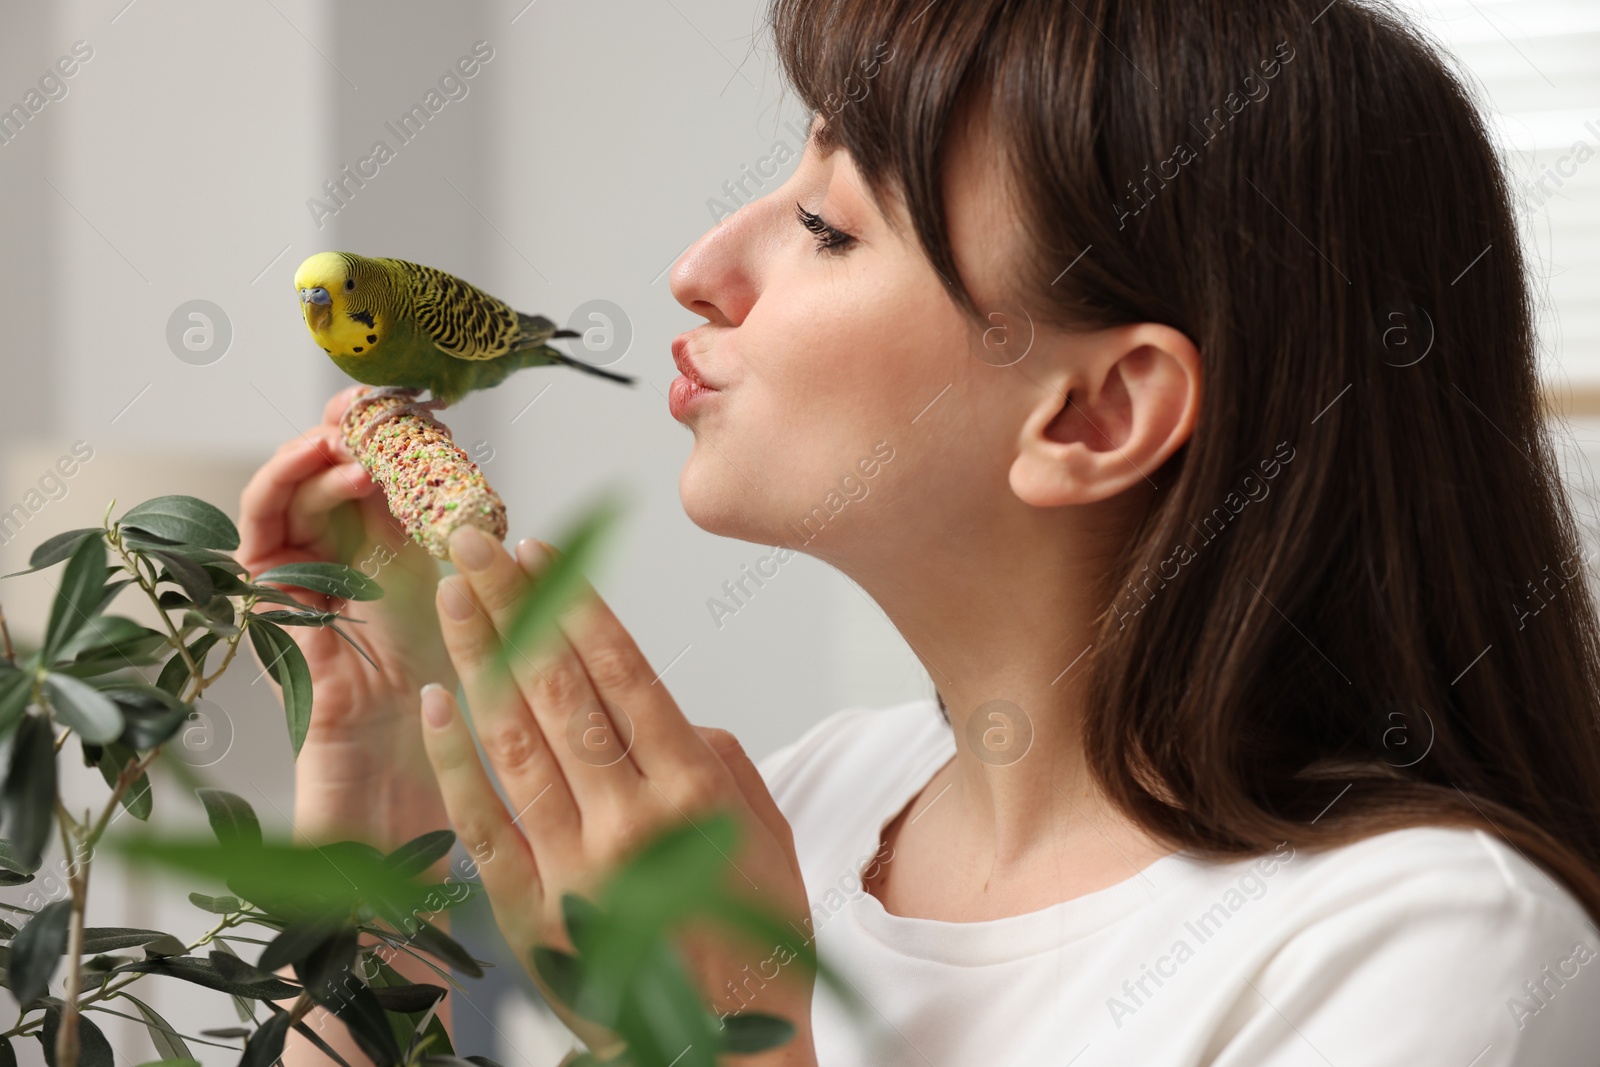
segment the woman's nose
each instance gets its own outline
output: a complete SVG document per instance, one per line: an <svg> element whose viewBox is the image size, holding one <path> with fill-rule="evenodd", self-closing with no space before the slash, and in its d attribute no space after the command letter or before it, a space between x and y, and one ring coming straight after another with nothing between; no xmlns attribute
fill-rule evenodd
<svg viewBox="0 0 1600 1067"><path fill-rule="evenodd" d="M710 229L681 255L670 270L670 285L675 299L689 310L721 325L737 325L746 317L758 294L761 269L758 250L762 247L758 232L769 206L766 197L745 205Z"/></svg>

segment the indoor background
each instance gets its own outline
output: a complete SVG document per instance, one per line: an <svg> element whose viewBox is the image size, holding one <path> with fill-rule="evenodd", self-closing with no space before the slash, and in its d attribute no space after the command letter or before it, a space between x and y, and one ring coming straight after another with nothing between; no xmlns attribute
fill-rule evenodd
<svg viewBox="0 0 1600 1067"><path fill-rule="evenodd" d="M790 559L733 614L712 610L724 587L771 548L707 535L683 515L676 480L693 438L667 411L671 337L701 321L673 301L665 274L677 255L742 201L781 184L798 156L808 116L783 86L763 31L764 5L750 0L514 0L446 4L262 0L76 0L46 4L0 3L0 108L25 107L0 130L0 310L7 323L0 446L0 574L20 569L41 540L158 494L195 494L235 516L243 482L278 445L320 421L324 401L346 381L305 333L290 279L311 252L336 249L416 260L452 271L517 305L586 333L572 352L641 379L632 390L561 368L529 370L452 408L445 419L505 499L514 538L556 538L602 486L621 485L632 500L593 578L692 721L732 729L758 759L834 710L932 695L926 674L874 604L848 579L803 555ZM1586 531L1594 531L1592 463L1600 454L1600 105L1600 7L1591 0L1439 0L1412 6L1479 88L1504 142L1542 302L1542 367ZM250 799L271 831L288 832L294 766L279 704L252 664L227 674L178 754L198 775ZM456 999L458 1047L516 1067L545 1067L568 1047L479 909L456 924L474 954L501 964ZM108 867L97 872L90 923L201 933L208 918L184 900L190 884L128 875ZM140 994L185 1034L236 1023L227 997L156 979ZM5 580L0 600L19 640L36 643L60 570ZM204 824L199 807L169 776L156 778L155 826ZM99 1016L122 1064L158 1058L140 1023ZM97 772L63 759L87 805L105 793ZM194 1044L207 1067L235 1062L238 1053ZM49 477L58 458L80 458L70 479ZM18 1046L25 1064L43 1062L31 1040ZM478 61L470 78L455 69L464 56ZM374 143L390 149L373 171Z"/></svg>

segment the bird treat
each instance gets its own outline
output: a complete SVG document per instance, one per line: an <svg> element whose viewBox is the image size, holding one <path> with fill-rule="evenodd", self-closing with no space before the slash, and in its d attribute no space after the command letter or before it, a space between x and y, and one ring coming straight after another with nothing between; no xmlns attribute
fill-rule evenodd
<svg viewBox="0 0 1600 1067"><path fill-rule="evenodd" d="M425 411L415 412L413 398L401 393L367 390L360 390L341 421L344 442L383 491L390 510L411 537L437 559L449 559L447 540L455 528L464 524L477 526L502 543L508 530L505 506L475 463L454 442L447 429ZM369 435L367 428L379 422Z"/></svg>

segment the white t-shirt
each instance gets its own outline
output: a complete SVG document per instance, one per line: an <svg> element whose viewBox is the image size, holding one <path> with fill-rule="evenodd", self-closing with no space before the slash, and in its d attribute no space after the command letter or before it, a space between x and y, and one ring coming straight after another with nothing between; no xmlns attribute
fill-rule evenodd
<svg viewBox="0 0 1600 1067"><path fill-rule="evenodd" d="M1210 864L1182 851L1166 856L1115 885L1032 912L975 923L896 916L862 888L861 875L879 850L881 830L954 754L954 740L933 699L874 709L851 708L834 713L758 764L794 834L819 954L842 972L866 1001L866 1021L858 1027L819 982L812 1015L820 1067L1377 1067L1595 1067L1600 1061L1600 934L1573 896L1500 838L1477 830L1426 826L1390 832L1317 854L1287 846L1246 860Z"/></svg>

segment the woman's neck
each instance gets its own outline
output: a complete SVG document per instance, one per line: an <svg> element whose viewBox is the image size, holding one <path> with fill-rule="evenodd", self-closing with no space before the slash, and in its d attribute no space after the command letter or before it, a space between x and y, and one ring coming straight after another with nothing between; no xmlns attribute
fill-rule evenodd
<svg viewBox="0 0 1600 1067"><path fill-rule="evenodd" d="M911 549L851 561L847 572L877 602L927 670L947 712L957 752L890 826L897 858L873 893L930 917L1014 914L1122 881L1172 849L1141 832L1095 788L1085 759L1079 730L1093 619L1099 609L1089 594L1106 564L1092 553L1063 551L1074 543L1060 528L1010 532L1003 545L979 552L944 529ZM1039 526L1061 517L1028 508Z"/></svg>

